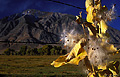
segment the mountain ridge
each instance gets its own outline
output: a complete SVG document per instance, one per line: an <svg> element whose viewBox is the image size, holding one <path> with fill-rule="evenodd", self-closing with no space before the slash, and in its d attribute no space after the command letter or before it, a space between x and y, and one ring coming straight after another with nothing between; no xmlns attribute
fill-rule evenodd
<svg viewBox="0 0 120 77"><path fill-rule="evenodd" d="M75 16L67 14L58 13L46 12L42 12L38 10L33 9L29 9L22 12L23 13L19 13L9 16L5 17L2 19L0 19L0 41L12 41L31 42L48 43L57 43L59 42L61 33L65 30L69 31L73 29L78 32L78 33L83 34L83 32L82 27L75 22ZM120 34L119 36L120 31L112 28L109 25L108 32L111 36L111 42L120 43ZM12 48L16 50L22 45L30 45L32 47L39 47L42 45L32 44L11 44L1 43L0 52L3 52L3 50L9 47L10 48ZM120 46L118 45L114 45L119 48Z"/></svg>

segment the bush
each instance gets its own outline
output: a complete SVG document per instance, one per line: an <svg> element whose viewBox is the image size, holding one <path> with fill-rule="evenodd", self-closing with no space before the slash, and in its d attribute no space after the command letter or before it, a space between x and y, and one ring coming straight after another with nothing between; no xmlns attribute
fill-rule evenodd
<svg viewBox="0 0 120 77"><path fill-rule="evenodd" d="M23 46L20 48L19 55L25 55L27 50L27 46Z"/></svg>
<svg viewBox="0 0 120 77"><path fill-rule="evenodd" d="M67 50L63 49L60 51L60 55L64 55L67 54Z"/></svg>
<svg viewBox="0 0 120 77"><path fill-rule="evenodd" d="M60 55L63 55L63 50L60 50Z"/></svg>
<svg viewBox="0 0 120 77"><path fill-rule="evenodd" d="M22 45L19 52L16 52L15 50L8 48L4 51L4 54L7 55L62 55L67 53L67 51L62 49L62 47L60 46L54 46L54 47L51 45L45 45L41 48L37 49L38 48L33 48L33 49L30 47L28 47L24 45L23 47Z"/></svg>
<svg viewBox="0 0 120 77"><path fill-rule="evenodd" d="M37 48L33 48L31 52L34 54L32 55L38 55L38 53Z"/></svg>
<svg viewBox="0 0 120 77"><path fill-rule="evenodd" d="M44 51L44 55L50 55L50 50L53 48L52 45L44 45L42 48L43 53Z"/></svg>
<svg viewBox="0 0 120 77"><path fill-rule="evenodd" d="M8 48L4 51L5 56L6 55L16 55L16 54L15 50Z"/></svg>
<svg viewBox="0 0 120 77"><path fill-rule="evenodd" d="M52 48L50 51L51 55L55 55L55 48Z"/></svg>
<svg viewBox="0 0 120 77"><path fill-rule="evenodd" d="M62 47L61 46L57 46L56 48L58 51L62 50Z"/></svg>
<svg viewBox="0 0 120 77"><path fill-rule="evenodd" d="M44 55L44 51L43 53L42 48L40 48L37 50L39 55Z"/></svg>
<svg viewBox="0 0 120 77"><path fill-rule="evenodd" d="M32 50L29 46L26 52L26 55L30 55L30 53Z"/></svg>
<svg viewBox="0 0 120 77"><path fill-rule="evenodd" d="M59 55L59 51L57 50L55 50L55 55Z"/></svg>

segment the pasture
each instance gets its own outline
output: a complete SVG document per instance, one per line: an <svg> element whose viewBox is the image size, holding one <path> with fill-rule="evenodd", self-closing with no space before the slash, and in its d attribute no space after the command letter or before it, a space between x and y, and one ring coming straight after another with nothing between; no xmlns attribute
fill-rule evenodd
<svg viewBox="0 0 120 77"><path fill-rule="evenodd" d="M40 76L38 77L42 76L47 77L51 76L49 77L63 76L61 77L65 76L63 77L67 76L72 77L72 76L77 77L86 77L87 75L84 70L85 68L82 63L82 60L81 62L78 66L69 64L58 68L55 68L49 64L54 60L57 59L58 56L46 56L48 55L44 56L17 56L19 55L11 56L13 55L8 56L4 55L0 55L0 75L3 76L7 76L7 77L11 76L16 77L16 76L21 77L31 77L35 76L33 77ZM112 56L113 60L117 60L120 61L120 54L115 55L113 58ZM120 65L119 68L120 70Z"/></svg>

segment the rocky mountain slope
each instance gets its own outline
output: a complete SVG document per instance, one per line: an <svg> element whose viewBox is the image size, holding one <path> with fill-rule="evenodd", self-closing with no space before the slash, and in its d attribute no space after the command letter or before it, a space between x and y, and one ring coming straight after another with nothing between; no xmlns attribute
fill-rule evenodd
<svg viewBox="0 0 120 77"><path fill-rule="evenodd" d="M26 10L21 13L15 14L4 18L0 20L0 41L13 41L24 42L31 42L46 43L55 43L59 42L61 33L64 31L62 30L70 30L74 29L78 32L82 34L83 32L82 27L75 22L75 16L71 15L58 13L46 12L42 12L38 10L30 9L28 10ZM109 27L108 32L111 36L111 42L120 43L120 31L117 30L112 28L113 27ZM11 48L18 49L19 49L20 46L24 44L22 42L21 44L15 43L0 43L0 50L1 52L5 49L9 47ZM39 47L42 45L40 44L36 44L30 43L32 44L24 43L27 45L29 45L33 47ZM120 46L116 44L117 48L118 47Z"/></svg>

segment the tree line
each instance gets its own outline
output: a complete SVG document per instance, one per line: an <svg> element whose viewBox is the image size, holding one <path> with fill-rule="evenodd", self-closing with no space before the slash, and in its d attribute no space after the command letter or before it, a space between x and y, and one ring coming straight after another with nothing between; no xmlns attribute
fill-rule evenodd
<svg viewBox="0 0 120 77"><path fill-rule="evenodd" d="M63 49L62 48L61 46L57 46L47 45L42 46L44 47L38 48L32 48L25 45L23 46L21 46L19 51L15 51L14 49L7 48L3 53L3 55L63 55L67 53L67 50Z"/></svg>

